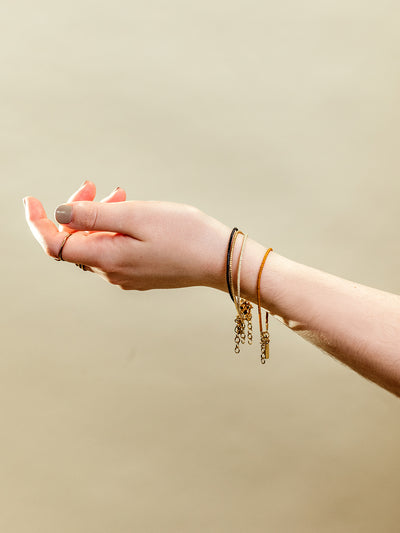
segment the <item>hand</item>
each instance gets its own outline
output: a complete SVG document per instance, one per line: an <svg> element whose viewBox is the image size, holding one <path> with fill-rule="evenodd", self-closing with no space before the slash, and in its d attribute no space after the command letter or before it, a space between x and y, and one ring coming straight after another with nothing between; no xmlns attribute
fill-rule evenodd
<svg viewBox="0 0 400 533"><path fill-rule="evenodd" d="M75 233L67 240L63 250L63 260L83 264L108 281L124 289L147 290L157 288L175 288L188 286L205 285L225 290L225 260L230 231L228 227L194 207L186 204L157 201L114 201L93 202L93 184L72 196L72 200L63 205L65 213L70 211L70 220L62 219L62 232L48 219L40 201L32 197L25 197L26 218L32 232L47 254L53 258L57 257L66 231ZM117 199L124 197L124 192L116 193Z"/></svg>
<svg viewBox="0 0 400 533"><path fill-rule="evenodd" d="M40 202L33 198L26 197L28 198L24 198L25 212L27 220L31 230L36 238L45 250L48 255L52 255L51 251L44 240L39 228L35 224L31 223L30 218L38 220L40 218L42 227L47 226L51 227L55 225L51 221L47 220L46 214ZM67 202L70 203L78 201L93 201L96 194L96 188L94 183L88 180L86 180L77 191L71 195ZM126 193L122 188L117 187L106 197L101 200L101 203L105 203L125 201L126 199ZM75 233L77 230L63 226L62 224L58 224L58 231L62 233L57 237L61 240L65 239L65 233ZM93 271L90 267L86 270Z"/></svg>

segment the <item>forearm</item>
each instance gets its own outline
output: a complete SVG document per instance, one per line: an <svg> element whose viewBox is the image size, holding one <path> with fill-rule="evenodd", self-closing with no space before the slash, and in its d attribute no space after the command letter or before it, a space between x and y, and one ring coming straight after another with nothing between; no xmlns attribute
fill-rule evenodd
<svg viewBox="0 0 400 533"><path fill-rule="evenodd" d="M296 262L286 258L273 251L269 254L263 270L260 286L261 305L293 331L361 374L400 397L400 296L362 285ZM257 275L266 247L248 237L242 263L241 278L241 296L253 302L257 310ZM237 265L242 238L238 238L233 257L233 276L235 287L237 280Z"/></svg>

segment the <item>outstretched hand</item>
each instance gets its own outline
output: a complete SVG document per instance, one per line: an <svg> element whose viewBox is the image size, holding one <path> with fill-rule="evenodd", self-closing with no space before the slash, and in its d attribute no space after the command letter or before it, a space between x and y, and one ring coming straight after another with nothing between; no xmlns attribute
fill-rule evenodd
<svg viewBox="0 0 400 533"><path fill-rule="evenodd" d="M170 202L154 201L126 201L125 190L118 188L100 202L94 201L96 191L94 183L88 181L64 204L56 209L56 216L59 226L49 220L40 201L32 196L24 199L26 218L32 233L50 257L57 258L66 233L73 233L66 242L62 254L65 261L78 264L83 264L106 280L124 289L147 290L155 288L175 288L188 286L205 285L222 289L224 285L224 261L230 230L227 226L190 205Z"/></svg>

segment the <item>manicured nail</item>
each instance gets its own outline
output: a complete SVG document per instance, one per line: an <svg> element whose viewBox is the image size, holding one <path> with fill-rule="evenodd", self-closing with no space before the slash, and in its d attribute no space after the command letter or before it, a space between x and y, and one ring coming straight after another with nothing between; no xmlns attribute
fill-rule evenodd
<svg viewBox="0 0 400 533"><path fill-rule="evenodd" d="M71 222L72 218L72 206L65 204L61 204L63 205L58 206L55 211L55 217L57 221L61 224L67 224Z"/></svg>
<svg viewBox="0 0 400 533"><path fill-rule="evenodd" d="M25 208L27 204L26 201L26 197L25 198L24 196L23 201Z"/></svg>
<svg viewBox="0 0 400 533"><path fill-rule="evenodd" d="M118 187L117 187L113 190L111 194L115 193L116 191L120 189L119 185Z"/></svg>
<svg viewBox="0 0 400 533"><path fill-rule="evenodd" d="M88 182L88 180L84 180L86 181L83 181L80 187L81 190Z"/></svg>

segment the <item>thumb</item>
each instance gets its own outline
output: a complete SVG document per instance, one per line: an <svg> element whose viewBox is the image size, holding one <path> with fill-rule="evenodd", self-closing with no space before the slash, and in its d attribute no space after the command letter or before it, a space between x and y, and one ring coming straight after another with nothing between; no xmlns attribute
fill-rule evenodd
<svg viewBox="0 0 400 533"><path fill-rule="evenodd" d="M88 231L106 231L132 235L134 230L132 216L134 210L133 202L104 203L87 201L78 202L63 204L57 207L55 211L55 218L60 224L65 225L72 229Z"/></svg>

